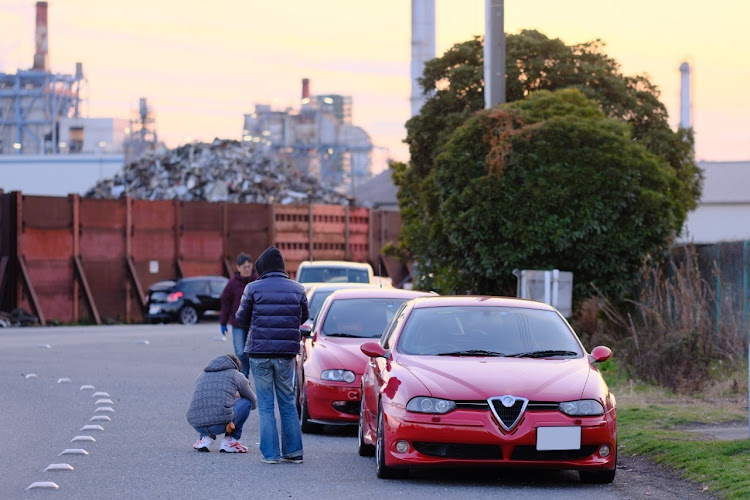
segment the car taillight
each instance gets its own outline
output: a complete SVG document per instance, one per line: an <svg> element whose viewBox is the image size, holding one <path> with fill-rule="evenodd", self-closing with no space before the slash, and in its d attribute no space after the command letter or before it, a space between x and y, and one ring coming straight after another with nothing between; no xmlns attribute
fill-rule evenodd
<svg viewBox="0 0 750 500"><path fill-rule="evenodd" d="M167 298L167 302L175 302L180 299L183 295L182 292L177 291L177 292L170 293Z"/></svg>

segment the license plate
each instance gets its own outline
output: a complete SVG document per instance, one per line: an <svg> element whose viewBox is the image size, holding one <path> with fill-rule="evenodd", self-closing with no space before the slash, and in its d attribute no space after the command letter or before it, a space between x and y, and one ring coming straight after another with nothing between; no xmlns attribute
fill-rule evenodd
<svg viewBox="0 0 750 500"><path fill-rule="evenodd" d="M160 310L159 306L155 305L151 305L149 308L149 314L157 314L161 311Z"/></svg>
<svg viewBox="0 0 750 500"><path fill-rule="evenodd" d="M538 451L561 450L578 450L581 446L581 428L576 426L566 426L562 427L537 427L537 439L536 448Z"/></svg>

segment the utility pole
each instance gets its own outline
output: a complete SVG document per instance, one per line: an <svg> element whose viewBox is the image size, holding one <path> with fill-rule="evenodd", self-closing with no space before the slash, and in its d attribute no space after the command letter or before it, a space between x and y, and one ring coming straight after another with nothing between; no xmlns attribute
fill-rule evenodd
<svg viewBox="0 0 750 500"><path fill-rule="evenodd" d="M484 86L485 110L505 102L506 98L505 81L505 44L504 21L504 0L485 0L485 26L484 49Z"/></svg>

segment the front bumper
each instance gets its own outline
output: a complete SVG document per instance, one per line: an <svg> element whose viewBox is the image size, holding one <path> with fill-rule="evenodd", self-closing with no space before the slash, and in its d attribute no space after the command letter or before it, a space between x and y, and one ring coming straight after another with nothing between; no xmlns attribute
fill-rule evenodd
<svg viewBox="0 0 750 500"><path fill-rule="evenodd" d="M333 425L352 424L358 424L361 397L361 390L356 380L354 384L347 384L340 382L330 382L312 379L307 379L305 383L308 411L310 418L313 422Z"/></svg>
<svg viewBox="0 0 750 500"><path fill-rule="evenodd" d="M590 470L613 470L616 464L616 419L614 411L599 417L570 417L555 411L526 412L517 426L509 432L502 430L489 410L456 410L446 415L419 414L405 411L402 407L384 404L386 465L392 467L443 466L482 466ZM580 448L574 449L537 451L537 427L566 427L581 427ZM397 441L405 441L409 448L402 454L395 449ZM610 453L605 456L602 450L606 444Z"/></svg>

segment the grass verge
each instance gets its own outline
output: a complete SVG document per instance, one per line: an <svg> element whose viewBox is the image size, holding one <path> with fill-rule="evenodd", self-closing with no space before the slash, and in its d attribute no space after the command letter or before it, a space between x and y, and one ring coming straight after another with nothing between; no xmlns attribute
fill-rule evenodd
<svg viewBox="0 0 750 500"><path fill-rule="evenodd" d="M682 473L683 477L703 485L715 496L727 499L750 499L750 438L728 441L720 441L686 430L690 426L716 426L730 424L744 425L744 429L748 430L748 412L747 393L715 396L709 393L694 397L678 396L661 389L619 382L610 385L617 399L618 409L618 446L622 454L637 454Z"/></svg>

